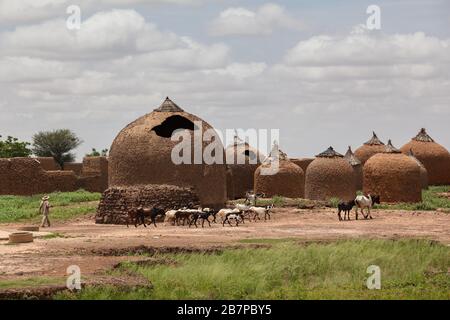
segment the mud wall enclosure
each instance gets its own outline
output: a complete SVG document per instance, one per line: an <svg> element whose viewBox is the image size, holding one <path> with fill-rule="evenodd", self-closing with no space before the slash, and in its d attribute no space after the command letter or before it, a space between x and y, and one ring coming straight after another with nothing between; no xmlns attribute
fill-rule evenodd
<svg viewBox="0 0 450 320"><path fill-rule="evenodd" d="M27 196L37 194L49 193L57 191L66 192L82 189L92 192L102 192L107 189L108 177L108 160L103 157L84 158L85 159L78 174L71 170L44 170L59 168L52 158L22 158L0 159L0 194L9 195L20 195Z"/></svg>
<svg viewBox="0 0 450 320"><path fill-rule="evenodd" d="M200 205L199 199L194 189L180 187L168 185L144 185L146 186L126 187L114 187L110 188L103 193L97 212L96 219L96 223L101 224L126 224L129 210L134 207L141 206L148 208L157 207L165 210L180 209L184 207L192 208Z"/></svg>

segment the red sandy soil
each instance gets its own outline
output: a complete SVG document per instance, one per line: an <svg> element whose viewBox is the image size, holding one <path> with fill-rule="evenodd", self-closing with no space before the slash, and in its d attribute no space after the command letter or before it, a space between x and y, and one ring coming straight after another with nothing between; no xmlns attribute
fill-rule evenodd
<svg viewBox="0 0 450 320"><path fill-rule="evenodd" d="M141 226L137 229L133 227L106 225L96 225L92 219L80 219L63 223L56 223L54 227L42 230L58 233L65 236L51 239L36 239L32 244L8 245L6 241L0 242L0 280L27 278L36 276L61 277L66 276L66 268L71 265L79 265L83 275L99 275L124 260L142 260L142 258L125 254L129 249L141 246L163 250L203 250L233 246L244 246L238 241L244 239L279 238L295 238L301 241L328 241L344 239L389 239L410 238L435 240L450 246L450 214L436 212L373 210L373 220L366 220L338 222L336 210L328 209L303 210L290 208L275 209L271 222L248 222L238 227L223 226L219 224L213 224L211 228L195 228L167 226L159 224L158 228L150 227L146 229ZM0 230L12 230L21 225L18 224L2 224Z"/></svg>

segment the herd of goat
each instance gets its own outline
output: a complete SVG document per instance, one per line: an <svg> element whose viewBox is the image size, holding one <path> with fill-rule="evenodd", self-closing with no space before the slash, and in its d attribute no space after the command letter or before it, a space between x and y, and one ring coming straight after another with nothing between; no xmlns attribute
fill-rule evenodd
<svg viewBox="0 0 450 320"><path fill-rule="evenodd" d="M184 208L177 210L172 210L166 211L157 207L149 208L145 208L141 206L132 208L128 213L127 222L127 227L129 227L130 222L134 222L135 227L142 225L147 228L146 219L150 220L150 223L157 227L156 223L159 217L164 220L164 223L169 223L176 226L185 225L198 227L198 222L200 222L203 229L205 225L205 221L211 228L211 222L217 223L217 218L224 227L227 222L232 227L232 220L235 226L239 226L240 223L245 224L245 220L252 221L261 220L261 216L266 221L271 219L271 211L275 205L263 207L256 206L257 199L265 196L262 194L256 194L248 192L246 196L245 204L236 204L233 209L230 208L218 210L214 210L209 208L202 208L194 209ZM365 219L372 219L371 212L371 208L376 204L380 204L380 196L367 195L369 196L360 195L354 200L346 202L340 202L338 205L338 217L340 221L350 220L350 212L356 205L356 220L358 220L358 209L360 209ZM344 212L344 217L342 218L341 212ZM368 211L364 215L364 209Z"/></svg>

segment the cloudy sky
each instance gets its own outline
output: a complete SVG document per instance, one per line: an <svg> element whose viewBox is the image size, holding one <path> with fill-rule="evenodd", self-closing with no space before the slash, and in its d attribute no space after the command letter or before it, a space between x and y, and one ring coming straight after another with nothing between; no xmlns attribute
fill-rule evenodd
<svg viewBox="0 0 450 320"><path fill-rule="evenodd" d="M207 0L0 0L0 135L12 135L29 141L36 131L70 127L85 141L77 151L79 158L92 148L109 148L114 137L126 124L159 106L165 97L169 96L184 109L201 117L217 128L280 128L281 149L293 157L316 155L331 145L343 153L348 145L357 147L370 138L373 129L384 140L391 138L399 148L416 134L421 127L426 127L433 138L450 149L450 0L301 1ZM381 30L367 30L367 8L371 3L381 7ZM72 5L80 6L82 23L79 31L66 28L67 8Z"/></svg>

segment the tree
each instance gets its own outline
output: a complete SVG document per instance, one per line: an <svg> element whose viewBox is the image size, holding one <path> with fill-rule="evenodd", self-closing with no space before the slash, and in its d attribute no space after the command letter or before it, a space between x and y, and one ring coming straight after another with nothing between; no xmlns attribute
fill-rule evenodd
<svg viewBox="0 0 450 320"><path fill-rule="evenodd" d="M0 136L0 158L26 157L30 156L32 152L28 147L31 143L19 141L16 137L8 136L6 140L1 140L1 134Z"/></svg>
<svg viewBox="0 0 450 320"><path fill-rule="evenodd" d="M104 149L100 152L95 149L97 148L92 148L92 149L91 153L87 154L86 153L86 157L106 157L108 153L108 149Z"/></svg>
<svg viewBox="0 0 450 320"><path fill-rule="evenodd" d="M53 157L58 164L64 169L64 162L73 162L75 159L75 155L71 151L78 147L83 141L77 137L75 133L67 129L59 129L52 131L40 132L34 135L33 138L32 150L35 155L41 157Z"/></svg>

